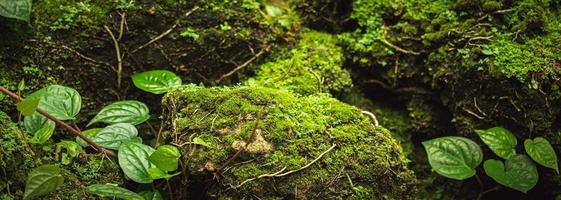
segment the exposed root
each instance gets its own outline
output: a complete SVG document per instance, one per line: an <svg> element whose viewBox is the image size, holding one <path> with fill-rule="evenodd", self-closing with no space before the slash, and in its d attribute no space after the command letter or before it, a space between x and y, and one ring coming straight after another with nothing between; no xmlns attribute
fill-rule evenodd
<svg viewBox="0 0 561 200"><path fill-rule="evenodd" d="M238 185L234 186L231 186L232 189L236 189L251 181L252 181L263 178L270 177L280 177L289 175L305 169L309 167L319 160L326 154L332 150L336 147L336 144L333 144L330 148L323 152L317 157L309 163L302 167L297 169L285 172L286 168L287 167L284 167L280 170L274 173L270 174L266 174L260 175L256 177L248 179L244 181Z"/></svg>

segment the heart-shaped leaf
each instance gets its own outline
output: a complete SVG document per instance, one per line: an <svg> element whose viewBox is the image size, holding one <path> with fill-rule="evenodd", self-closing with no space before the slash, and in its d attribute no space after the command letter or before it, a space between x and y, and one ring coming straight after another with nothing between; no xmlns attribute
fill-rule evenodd
<svg viewBox="0 0 561 200"><path fill-rule="evenodd" d="M167 172L170 171L175 171L178 167L178 161L180 156L180 152L179 151L175 146L167 145L162 145L149 157L149 161L160 169Z"/></svg>
<svg viewBox="0 0 561 200"><path fill-rule="evenodd" d="M38 107L56 118L62 120L71 120L75 119L74 117L78 114L81 108L81 97L78 92L74 89L68 87L57 85L51 85L47 87L35 92L27 97L33 99L40 98L39 106Z"/></svg>
<svg viewBox="0 0 561 200"><path fill-rule="evenodd" d="M476 172L475 169L482 161L483 154L480 147L473 141L467 138L454 136L448 136L425 141L422 143L427 153L428 157L429 163L434 171L441 175L452 179L463 180L473 176Z"/></svg>
<svg viewBox="0 0 561 200"><path fill-rule="evenodd" d="M133 82L136 87L144 91L149 92L156 94L162 94L170 91L179 86L181 86L182 82L178 76L172 72L165 70L154 70L135 74L132 77Z"/></svg>
<svg viewBox="0 0 561 200"><path fill-rule="evenodd" d="M105 148L116 150L118 150L122 142L130 140L137 136L138 134L136 127L130 124L126 123L119 123L108 126L104 128L95 135L92 140L99 145Z"/></svg>
<svg viewBox="0 0 561 200"><path fill-rule="evenodd" d="M39 113L34 113L33 115L25 117L24 120L24 127L27 133L33 135L35 135L37 131L45 126L50 126L54 128L57 125L53 121L48 119Z"/></svg>
<svg viewBox="0 0 561 200"><path fill-rule="evenodd" d="M44 165L34 169L28 176L26 183L25 191L24 195L24 199L33 199L50 193L55 191L59 186L63 184L64 180L60 168L54 165Z"/></svg>
<svg viewBox="0 0 561 200"><path fill-rule="evenodd" d="M535 165L527 156L523 155L515 155L506 160L506 164L504 166L502 161L492 159L484 161L484 169L487 175L494 179L497 182L503 185L508 187L525 193L531 189L537 184L538 180L538 173Z"/></svg>
<svg viewBox="0 0 561 200"><path fill-rule="evenodd" d="M524 142L524 146L526 151L531 158L539 164L546 167L553 169L559 174L558 162L556 154L553 148L549 142L545 139L541 137L537 137L532 140L527 138Z"/></svg>
<svg viewBox="0 0 561 200"><path fill-rule="evenodd" d="M138 183L150 183L153 181L148 171L148 169L155 167L153 166L148 159L151 154L155 151L152 147L140 143L128 142L128 141L122 143L119 149L118 156L118 161L120 166L127 177Z"/></svg>
<svg viewBox="0 0 561 200"><path fill-rule="evenodd" d="M127 189L111 184L94 184L87 187L86 186L86 191L89 193L97 195L101 197L109 197L122 199L127 200L144 200L144 197Z"/></svg>
<svg viewBox="0 0 561 200"><path fill-rule="evenodd" d="M87 126L97 122L103 122L108 124L127 123L135 125L142 123L150 118L149 113L148 107L143 103L138 101L132 100L128 100L122 101L115 102L105 107L89 122Z"/></svg>
<svg viewBox="0 0 561 200"><path fill-rule="evenodd" d="M516 154L515 148L517 144L517 140L515 136L511 132L504 128L500 127L496 127L485 130L476 130L476 132L483 141L484 143L488 145L491 150L498 156L504 159L507 159Z"/></svg>
<svg viewBox="0 0 561 200"><path fill-rule="evenodd" d="M158 190L155 190L151 191L145 191L138 193L146 200L164 200L163 196L161 194Z"/></svg>
<svg viewBox="0 0 561 200"><path fill-rule="evenodd" d="M101 128L93 128L81 132L83 135L90 139L95 138L93 137L103 129ZM89 146L85 141L78 137L76 137L75 140L79 145L83 147L87 147Z"/></svg>
<svg viewBox="0 0 561 200"><path fill-rule="evenodd" d="M24 116L30 116L34 114L39 105L39 103L40 99L34 98L28 98L16 104L17 110L21 112Z"/></svg>
<svg viewBox="0 0 561 200"><path fill-rule="evenodd" d="M3 16L8 18L12 18L29 22L32 8L32 0L0 0L0 16Z"/></svg>

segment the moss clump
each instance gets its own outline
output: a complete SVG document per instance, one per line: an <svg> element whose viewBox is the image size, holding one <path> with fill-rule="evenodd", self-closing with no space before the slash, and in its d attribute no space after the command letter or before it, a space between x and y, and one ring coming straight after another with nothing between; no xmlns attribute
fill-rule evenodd
<svg viewBox="0 0 561 200"><path fill-rule="evenodd" d="M515 78L526 84L531 88L538 88L536 79L542 79L546 77L554 79L561 77L561 49L558 47L561 42L561 32L553 32L547 35L534 37L522 43L513 41L513 36L499 36L489 44L485 46L482 52L491 56L488 60L490 71L495 71L509 78ZM533 79L531 76L540 76Z"/></svg>
<svg viewBox="0 0 561 200"><path fill-rule="evenodd" d="M367 116L361 114L359 109L336 100L325 94L297 97L292 93L268 88L248 87L207 88L190 85L168 94L164 97L163 104L167 107L172 126L172 137L177 144L193 141L196 137L208 143L208 147L197 145L187 145L182 148L182 155L188 170L194 177L203 177L216 173L220 169L219 183L207 191L208 196L224 199L236 199L255 195L260 198L269 199L295 198L300 199L329 199L333 198L354 199L370 198L409 199L415 195L415 177L406 165L406 159L399 144L386 128L374 126ZM244 183L244 181L266 174L273 174L284 168L285 171L296 170L308 164L322 153L329 149L331 145L337 145L316 162L305 169L283 177L263 177ZM221 166L238 151L242 153L227 166ZM246 150L240 150L246 145Z"/></svg>
<svg viewBox="0 0 561 200"><path fill-rule="evenodd" d="M27 175L36 167L46 164L56 164L61 166L65 180L63 185L55 192L51 194L49 198L58 199L97 199L85 192L85 187L91 184L102 183L113 183L122 184L125 180L117 164L108 158L104 158L100 155L92 155L88 156L82 155L75 159L72 165L67 166L58 164L54 154L47 146L40 147L29 143L29 137L17 127L5 113L0 112L0 177L0 199L22 199L24 192Z"/></svg>
<svg viewBox="0 0 561 200"><path fill-rule="evenodd" d="M338 45L334 37L328 34L311 31L308 31L302 34L302 38L295 47L283 53L274 60L260 66L255 77L248 80L248 85L258 85L266 87L289 90L302 95L307 95L324 92L340 93L349 89L352 85L352 81L349 72L342 69L343 59L342 49Z"/></svg>
<svg viewBox="0 0 561 200"><path fill-rule="evenodd" d="M258 85L266 87L289 90L299 94L306 95L324 92L340 93L345 91L352 87L352 81L348 71L342 69L343 57L342 49L337 44L337 42L333 36L329 34L311 31L307 31L302 34L302 37L294 48L288 50L273 60L260 66L256 73L256 76L248 81L248 85Z"/></svg>

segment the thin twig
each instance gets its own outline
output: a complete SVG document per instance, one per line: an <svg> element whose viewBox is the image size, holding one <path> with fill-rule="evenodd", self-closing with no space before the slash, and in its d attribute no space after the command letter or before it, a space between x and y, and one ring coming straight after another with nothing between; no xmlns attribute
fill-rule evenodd
<svg viewBox="0 0 561 200"><path fill-rule="evenodd" d="M97 64L108 66L113 70L116 72L118 71L110 64L105 62L104 62L96 60L90 57L84 55L76 50L69 47L65 45L61 45L62 48L67 50L75 54L79 57L90 62Z"/></svg>
<svg viewBox="0 0 561 200"><path fill-rule="evenodd" d="M251 58L231 71L223 75L218 79L217 78L216 83L218 83L222 81L223 79L228 77L247 66L256 59L269 50L270 47L269 46L265 46L267 47L263 48L256 54Z"/></svg>
<svg viewBox="0 0 561 200"><path fill-rule="evenodd" d="M172 27L167 30L156 37L152 39L146 43L135 49L130 53L134 53L144 48L161 39L170 33L177 27L180 25L179 20L177 20ZM195 11L199 9L198 5L185 14L184 17L186 17L190 15Z"/></svg>
<svg viewBox="0 0 561 200"><path fill-rule="evenodd" d="M239 185L232 187L234 189L238 188L242 186L248 182L258 179L268 177L280 177L292 174L305 169L309 167L319 160L326 154L332 150L336 147L336 144L333 144L330 148L323 152L317 157L312 161L304 166L297 169L286 172L283 171L287 168L285 167L278 171L272 174L265 174L258 176L257 177L248 179L239 184Z"/></svg>
<svg viewBox="0 0 561 200"><path fill-rule="evenodd" d="M37 108L36 111L54 122L70 132L72 134L80 138L93 148L100 153L107 155L111 157L116 158L116 154L115 153L100 146L87 137L82 134L79 130L77 130L64 122L58 119L46 112L41 109ZM5 88L1 86L0 87L0 92L10 97L18 102L24 100L23 98L18 95L15 94Z"/></svg>
<svg viewBox="0 0 561 200"><path fill-rule="evenodd" d="M416 55L420 55L420 53L418 52L413 51L404 49L391 43L384 38L381 39L382 43L383 43L392 48L400 52L407 54Z"/></svg>
<svg viewBox="0 0 561 200"><path fill-rule="evenodd" d="M117 40L111 30L105 24L104 26L105 30L106 30L113 40L116 53L117 65L117 85L119 89L121 87L122 71L122 59L119 44Z"/></svg>
<svg viewBox="0 0 561 200"><path fill-rule="evenodd" d="M373 122L375 126L379 126L379 123L375 115L372 113L368 111L363 110L360 112L369 116Z"/></svg>
<svg viewBox="0 0 561 200"><path fill-rule="evenodd" d="M118 13L121 17L120 25L119 30L119 34L117 40L118 41L120 41L123 35L125 22L126 18L126 13L122 13L118 12Z"/></svg>

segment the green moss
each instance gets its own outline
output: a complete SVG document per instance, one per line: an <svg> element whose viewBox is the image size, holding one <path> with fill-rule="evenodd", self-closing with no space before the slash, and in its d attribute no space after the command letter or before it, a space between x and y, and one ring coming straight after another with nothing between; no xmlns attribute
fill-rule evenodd
<svg viewBox="0 0 561 200"><path fill-rule="evenodd" d="M248 81L248 85L258 85L273 88L289 90L299 94L306 95L324 92L340 93L348 90L353 85L348 71L342 69L343 58L342 49L338 46L334 37L328 34L311 31L305 31L295 47L282 54L273 60L260 66L256 72L256 76Z"/></svg>
<svg viewBox="0 0 561 200"><path fill-rule="evenodd" d="M554 79L559 78L561 74L561 70L559 70L559 62L561 62L561 50L558 45L561 43L561 34L558 32L553 32L547 35L532 38L522 43L514 42L512 36L501 36L497 38L492 42L484 47L483 52L494 56L489 59L489 67L492 71L496 71L510 78L515 78L524 83L531 84L529 76L537 74ZM532 88L537 89L536 86L528 85Z"/></svg>
<svg viewBox="0 0 561 200"><path fill-rule="evenodd" d="M236 159L224 169L219 183L207 193L211 196L219 196L223 198L239 198L249 195L257 195L261 198L269 199L280 198L320 199L329 198L359 199L366 196L392 199L396 198L403 199L411 198L415 193L415 177L406 167L407 160L398 143L387 129L374 126L367 116L361 114L359 109L322 94L299 97L287 91L258 87L244 87L207 88L190 85L164 96L163 105L167 107L173 128L173 138L179 138L178 143L189 142L195 137L199 137L212 144L212 148L196 145L187 145L182 149L188 170L195 176L204 176L212 173L249 140L246 150ZM285 171L295 170L309 163L329 148L332 144L337 146L308 168L286 176L275 178L270 177L257 179L236 187L246 180L265 174L271 174L285 168Z"/></svg>

